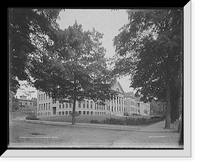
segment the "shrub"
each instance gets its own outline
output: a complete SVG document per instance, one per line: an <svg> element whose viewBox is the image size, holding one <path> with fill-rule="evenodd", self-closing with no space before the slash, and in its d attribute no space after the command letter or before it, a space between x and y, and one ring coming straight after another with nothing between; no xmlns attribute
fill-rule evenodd
<svg viewBox="0 0 200 166"><path fill-rule="evenodd" d="M105 124L111 124L124 125L125 124L123 120L119 119L111 118L105 118L107 119L102 122Z"/></svg>
<svg viewBox="0 0 200 166"><path fill-rule="evenodd" d="M35 116L37 115L31 114L27 116L26 119L29 120L40 120Z"/></svg>
<svg viewBox="0 0 200 166"><path fill-rule="evenodd" d="M100 124L101 122L95 119L96 120L91 120L90 123L93 123Z"/></svg>

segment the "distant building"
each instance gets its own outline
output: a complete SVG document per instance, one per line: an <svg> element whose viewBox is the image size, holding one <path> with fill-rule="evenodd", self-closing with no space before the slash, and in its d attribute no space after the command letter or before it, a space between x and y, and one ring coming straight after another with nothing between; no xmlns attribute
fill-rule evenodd
<svg viewBox="0 0 200 166"><path fill-rule="evenodd" d="M133 115L138 114L138 115L140 114L138 106L138 98L136 98L134 93L132 92L128 92L126 93L125 94L125 102L126 108L125 113L129 115Z"/></svg>
<svg viewBox="0 0 200 166"><path fill-rule="evenodd" d="M27 96L23 95L22 94L18 100L20 109L21 108L28 108L33 110L34 112L36 110L37 106L37 98L28 99Z"/></svg>
<svg viewBox="0 0 200 166"><path fill-rule="evenodd" d="M150 105L149 103L145 103L139 100L141 99L138 98L134 96L136 95L132 92L127 92L126 94L125 92L126 101L125 99L126 105L126 110L125 112L129 115L148 115L146 116L150 115Z"/></svg>

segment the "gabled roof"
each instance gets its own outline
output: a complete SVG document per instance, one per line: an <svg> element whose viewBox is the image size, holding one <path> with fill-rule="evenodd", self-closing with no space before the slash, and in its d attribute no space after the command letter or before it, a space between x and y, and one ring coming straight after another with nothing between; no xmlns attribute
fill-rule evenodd
<svg viewBox="0 0 200 166"><path fill-rule="evenodd" d="M123 93L125 93L120 83L119 84L119 80L117 83Z"/></svg>

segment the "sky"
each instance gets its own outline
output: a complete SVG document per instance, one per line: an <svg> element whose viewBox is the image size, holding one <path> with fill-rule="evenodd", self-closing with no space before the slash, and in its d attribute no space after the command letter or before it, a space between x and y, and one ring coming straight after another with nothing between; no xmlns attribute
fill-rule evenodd
<svg viewBox="0 0 200 166"><path fill-rule="evenodd" d="M61 30L62 29L68 28L68 26L72 26L76 20L78 24L81 24L84 31L90 30L94 29L103 34L102 44L105 48L106 49L106 53L105 57L111 57L115 54L115 50L113 44L113 38L118 35L119 31L120 28L124 25L128 23L128 16L125 10L120 10L100 9L64 9L66 10L60 12L59 17L60 15L60 19L56 22L60 25ZM130 81L128 76L117 80L121 83L121 85L125 92L128 92L134 90L131 88L129 88L130 84ZM35 93L31 93L31 97L37 97L37 95L35 88L29 87L30 88L23 87L24 90L18 90L17 95L18 97L23 94L24 94L23 91L27 91L25 90L31 91L35 90Z"/></svg>

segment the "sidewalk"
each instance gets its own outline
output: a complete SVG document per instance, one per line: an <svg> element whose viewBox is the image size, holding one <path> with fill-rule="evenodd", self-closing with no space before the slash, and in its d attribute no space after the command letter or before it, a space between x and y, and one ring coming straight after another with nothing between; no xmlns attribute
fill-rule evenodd
<svg viewBox="0 0 200 166"><path fill-rule="evenodd" d="M165 120L160 122L159 122L145 127L140 130L140 131L147 132L157 132L162 133L167 132L165 133L170 132L176 132L178 128L178 122L171 123L170 125L170 129L166 129L164 128L165 126Z"/></svg>

